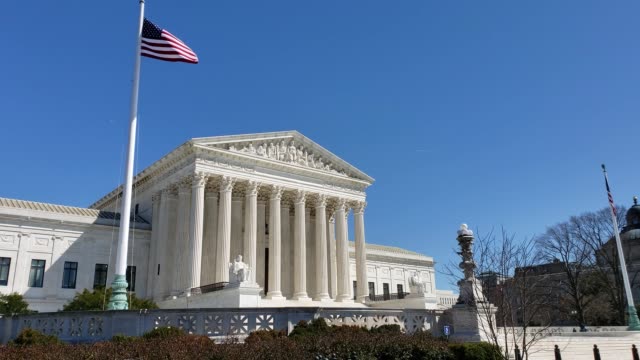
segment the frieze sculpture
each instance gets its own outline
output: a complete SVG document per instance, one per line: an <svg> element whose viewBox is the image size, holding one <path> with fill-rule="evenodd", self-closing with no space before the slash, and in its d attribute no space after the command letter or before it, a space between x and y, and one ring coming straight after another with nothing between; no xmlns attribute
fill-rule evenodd
<svg viewBox="0 0 640 360"><path fill-rule="evenodd" d="M250 277L250 272L251 270L248 264L244 263L242 260L242 255L238 255L234 261L229 264L229 283L240 283L244 282L249 281Z"/></svg>
<svg viewBox="0 0 640 360"><path fill-rule="evenodd" d="M288 142L283 139L280 143L266 142L255 144L252 141L245 145L236 144L232 144L228 146L227 150L235 152L239 152L254 156L262 157L288 163L325 171L344 176L348 176L344 170L340 170L334 169L330 163L326 163L322 158L310 152L301 145L296 146L294 139Z"/></svg>

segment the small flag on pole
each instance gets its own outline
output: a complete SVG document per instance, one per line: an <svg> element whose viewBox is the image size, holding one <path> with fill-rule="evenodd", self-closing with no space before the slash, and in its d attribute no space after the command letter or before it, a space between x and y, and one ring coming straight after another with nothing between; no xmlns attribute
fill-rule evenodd
<svg viewBox="0 0 640 360"><path fill-rule="evenodd" d="M617 216L617 212L610 189L608 182L608 178L606 172L606 170L604 165L603 163L602 167L604 171L605 181L609 204L613 213L614 216Z"/></svg>
<svg viewBox="0 0 640 360"><path fill-rule="evenodd" d="M175 62L184 62L198 64L198 56L188 46L179 39L167 31L162 29L145 18L142 31L141 47L140 51L142 56L153 58L160 60Z"/></svg>

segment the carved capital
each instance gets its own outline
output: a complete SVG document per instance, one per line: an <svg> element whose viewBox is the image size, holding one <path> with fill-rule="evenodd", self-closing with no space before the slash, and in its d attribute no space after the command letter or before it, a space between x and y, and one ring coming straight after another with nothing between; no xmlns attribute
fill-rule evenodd
<svg viewBox="0 0 640 360"><path fill-rule="evenodd" d="M336 211L343 211L347 214L348 210L347 204L345 199L338 199L336 207Z"/></svg>
<svg viewBox="0 0 640 360"><path fill-rule="evenodd" d="M231 192L235 183L235 179L231 177L225 176L223 176L220 182L220 192Z"/></svg>
<svg viewBox="0 0 640 360"><path fill-rule="evenodd" d="M187 176L180 180L177 185L178 187L178 193L181 194L190 193L191 189L192 178L191 176Z"/></svg>
<svg viewBox="0 0 640 360"><path fill-rule="evenodd" d="M271 200L281 200L282 198L283 191L282 187L278 186L272 186L270 197Z"/></svg>
<svg viewBox="0 0 640 360"><path fill-rule="evenodd" d="M297 190L295 194L295 204L303 204L304 206L306 199L306 192L302 190Z"/></svg>
<svg viewBox="0 0 640 360"><path fill-rule="evenodd" d="M257 196L261 184L255 181L250 181L247 183L246 190L246 196Z"/></svg>
<svg viewBox="0 0 640 360"><path fill-rule="evenodd" d="M325 207L326 209L327 201L327 196L323 194L318 194L315 208L320 208Z"/></svg>
<svg viewBox="0 0 640 360"><path fill-rule="evenodd" d="M157 191L153 193L152 198L152 202L155 203L159 202L161 199L161 194L164 192L162 191Z"/></svg>
<svg viewBox="0 0 640 360"><path fill-rule="evenodd" d="M366 206L366 202L362 201L358 202L356 202L353 209L354 209L354 214L358 215L362 215L364 214L364 210Z"/></svg>
<svg viewBox="0 0 640 360"><path fill-rule="evenodd" d="M207 176L206 175L202 173L198 173L192 177L192 187L196 188L205 186L207 180Z"/></svg>

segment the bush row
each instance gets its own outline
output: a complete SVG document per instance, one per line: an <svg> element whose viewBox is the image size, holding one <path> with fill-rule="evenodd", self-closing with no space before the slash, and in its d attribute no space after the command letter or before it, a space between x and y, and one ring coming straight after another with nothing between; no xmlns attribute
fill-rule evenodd
<svg viewBox="0 0 640 360"><path fill-rule="evenodd" d="M425 332L408 335L403 334L397 325L390 325L370 330L364 328L347 326L329 327L324 320L320 319L310 323L302 322L297 325L292 333L288 336L282 331L253 331L242 344L232 340L222 344L216 344L205 336L188 335L176 328L158 328L140 337L115 336L111 341L88 344L73 345L60 343L55 337L51 337L30 329L25 330L10 345L0 347L0 353L3 359L23 359L27 358L50 359L192 359L300 359L351 359L452 360L497 360L495 349L487 344L449 344L444 340L435 338Z"/></svg>

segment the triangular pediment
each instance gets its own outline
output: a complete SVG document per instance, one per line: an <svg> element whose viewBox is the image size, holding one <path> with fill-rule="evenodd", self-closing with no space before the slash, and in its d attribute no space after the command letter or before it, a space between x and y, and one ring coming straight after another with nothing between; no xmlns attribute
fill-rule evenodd
<svg viewBox="0 0 640 360"><path fill-rule="evenodd" d="M275 162L308 169L334 175L361 180L372 184L374 179L316 143L296 131L287 131L285 132L277 132L201 138L196 138L191 140L193 144L243 155L266 161Z"/></svg>

